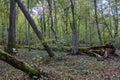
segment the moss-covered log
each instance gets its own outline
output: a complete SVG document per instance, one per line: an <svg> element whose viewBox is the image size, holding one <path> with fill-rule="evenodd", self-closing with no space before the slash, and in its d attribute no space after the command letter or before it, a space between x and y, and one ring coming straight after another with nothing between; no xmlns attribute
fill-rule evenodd
<svg viewBox="0 0 120 80"><path fill-rule="evenodd" d="M23 62L15 57L10 55L10 54L7 53L0 49L0 58L3 62L4 61L14 67L30 75L30 77L36 76L40 77L41 75L41 73L40 73L36 70L28 65L27 63Z"/></svg>

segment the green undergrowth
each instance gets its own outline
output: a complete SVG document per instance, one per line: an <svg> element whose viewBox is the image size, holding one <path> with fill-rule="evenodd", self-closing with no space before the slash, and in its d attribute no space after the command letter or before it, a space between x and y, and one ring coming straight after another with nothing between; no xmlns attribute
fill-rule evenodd
<svg viewBox="0 0 120 80"><path fill-rule="evenodd" d="M54 51L67 52L72 52L72 46L61 45L53 44L49 44L50 48ZM43 46L39 45L35 46L33 45L32 44L30 48L33 50L44 50ZM88 47L78 47L79 52L80 51L84 51L88 49ZM21 46L18 48L24 49L28 49L28 46L24 45L25 46Z"/></svg>
<svg viewBox="0 0 120 80"><path fill-rule="evenodd" d="M56 56L52 58L49 57L46 51L34 50L33 50L29 52L28 49L19 49L18 52L19 52L17 56L21 60L26 62L36 69L40 71L47 72L49 74L50 78L49 80L80 80L80 79L84 80L89 79L87 80L92 80L96 79L101 80L104 78L106 78L106 73L108 78L108 76L109 76L111 80L118 80L119 78L120 72L119 74L120 68L120 63L116 61L111 60L97 61L97 59L93 57L82 55L65 55L69 53L65 52L55 51L55 54ZM14 72L14 68L9 68L9 73L6 68L11 67L9 66L11 65L7 66L3 64L1 66L3 73L1 77L1 79L3 79L7 76L10 76L7 78L10 78L11 76L17 77L17 78L13 79L13 77L12 78L12 80L21 80L23 79L22 75L24 74L20 75L22 73L18 71L20 70L16 70ZM18 78L19 75L22 78ZM17 75L18 74L18 76L15 76L13 75ZM113 76L113 78L110 77ZM15 72L17 71L17 73Z"/></svg>
<svg viewBox="0 0 120 80"><path fill-rule="evenodd" d="M53 58L48 57L47 55L45 56L37 55L32 59L33 61L32 66L33 66L39 69L40 70L48 72L48 73L52 71L54 73L52 73L56 78L59 76L55 76L57 75L61 75L61 80L63 80L65 77L65 80L68 80L68 76L69 77L74 80L78 77L82 79L85 77L83 76L89 76L89 78L93 78L94 75L96 75L95 77L97 77L96 73L96 72L101 71L105 71L109 69L116 69L120 70L120 63L112 60L97 61L97 59L96 58L82 55L76 56L66 55L66 53L62 52L56 52L55 55L57 55ZM99 74L98 72L97 74ZM54 75L55 73L56 75Z"/></svg>

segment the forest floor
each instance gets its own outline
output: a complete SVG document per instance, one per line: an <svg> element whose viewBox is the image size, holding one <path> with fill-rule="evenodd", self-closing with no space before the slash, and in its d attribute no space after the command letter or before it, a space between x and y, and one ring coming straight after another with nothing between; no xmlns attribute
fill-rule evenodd
<svg viewBox="0 0 120 80"><path fill-rule="evenodd" d="M69 55L65 55L68 53L60 52L55 52L56 57L52 58L49 58L46 52L44 51L33 50L29 52L28 51L27 49L19 49L18 52L19 52L17 56L17 57L23 61L28 63L35 68L41 71L44 71L50 74L51 77L48 79L45 80L120 80L120 62L110 59L102 61L97 61L97 59L96 58L84 55L74 55L76 56ZM0 80L30 80L29 78L26 74L21 71L14 68L8 64L7 64L4 62L0 61ZM119 54L120 54L120 51L115 52Z"/></svg>

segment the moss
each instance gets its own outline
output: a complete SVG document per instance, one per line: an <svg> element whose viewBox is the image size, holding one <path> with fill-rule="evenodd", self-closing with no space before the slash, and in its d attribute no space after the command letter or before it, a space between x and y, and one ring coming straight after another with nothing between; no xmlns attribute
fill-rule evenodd
<svg viewBox="0 0 120 80"><path fill-rule="evenodd" d="M38 76L38 71L34 69L31 67L26 63L25 65L24 63L24 67L29 74L31 75Z"/></svg>
<svg viewBox="0 0 120 80"><path fill-rule="evenodd" d="M38 76L38 71L33 68L26 63L21 61L15 57L10 55L10 54L7 53L0 49L0 59L6 62L12 66L30 75L31 76Z"/></svg>

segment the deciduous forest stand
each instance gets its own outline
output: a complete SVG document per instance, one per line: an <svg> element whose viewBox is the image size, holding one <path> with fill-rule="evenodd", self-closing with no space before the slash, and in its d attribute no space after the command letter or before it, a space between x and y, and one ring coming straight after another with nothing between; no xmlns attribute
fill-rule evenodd
<svg viewBox="0 0 120 80"><path fill-rule="evenodd" d="M79 55L84 54L91 56L93 56L97 57L98 60L102 60L110 58L119 60L120 62L120 56L115 53L115 49L116 50L114 46L110 44L106 44L105 46L100 46L92 47L85 49L79 49L79 54L77 54L77 55L81 54ZM39 77L43 76L47 76L48 74L44 72L40 72L33 68L28 65L27 63L23 62L15 57L7 53L0 49L0 58L3 62L4 61L14 67L30 75L30 77L36 76Z"/></svg>

